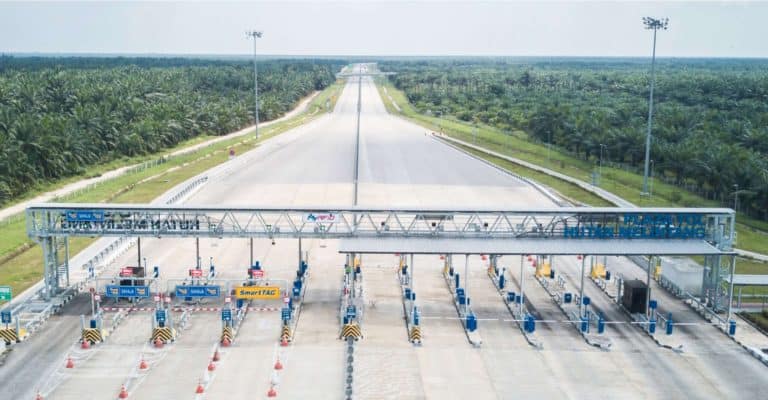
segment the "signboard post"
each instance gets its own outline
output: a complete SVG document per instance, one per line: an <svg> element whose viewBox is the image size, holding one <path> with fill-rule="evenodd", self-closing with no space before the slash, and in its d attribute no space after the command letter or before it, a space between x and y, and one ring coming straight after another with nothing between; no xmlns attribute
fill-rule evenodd
<svg viewBox="0 0 768 400"><path fill-rule="evenodd" d="M7 301L11 301L12 297L12 290L10 286L0 286L0 300Z"/></svg>

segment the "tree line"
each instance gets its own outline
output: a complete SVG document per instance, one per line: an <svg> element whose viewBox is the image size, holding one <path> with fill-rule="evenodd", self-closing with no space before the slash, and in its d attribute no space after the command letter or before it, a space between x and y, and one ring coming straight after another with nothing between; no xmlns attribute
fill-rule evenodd
<svg viewBox="0 0 768 400"><path fill-rule="evenodd" d="M254 85L252 64L246 61L233 61L169 58L57 58L0 56L0 205L24 193L36 184L82 173L86 167L125 157L154 153L201 134L222 135L252 124L254 117ZM262 121L276 118L291 109L301 98L334 82L336 73L344 63L333 60L271 60L259 62L259 116Z"/></svg>
<svg viewBox="0 0 768 400"><path fill-rule="evenodd" d="M420 112L451 116L463 121L483 123L507 132L523 129L533 141L552 144L580 158L597 162L601 147L611 161L637 168L643 165L648 112L649 62L641 59L578 59L557 58L536 60L470 59L436 60L415 62L393 61L379 63L382 70L398 72L391 79L396 87L404 91L408 99ZM735 190L739 192L739 210L768 221L768 60L690 60L664 59L657 63L652 147L651 152L656 175L666 181L692 189L702 196L732 205Z"/></svg>

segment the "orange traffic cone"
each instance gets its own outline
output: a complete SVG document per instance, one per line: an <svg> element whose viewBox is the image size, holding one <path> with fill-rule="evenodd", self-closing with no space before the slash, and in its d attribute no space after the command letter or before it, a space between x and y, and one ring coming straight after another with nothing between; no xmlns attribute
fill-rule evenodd
<svg viewBox="0 0 768 400"><path fill-rule="evenodd" d="M199 380L197 387L196 388L196 394L200 394L204 393L204 388Z"/></svg>
<svg viewBox="0 0 768 400"><path fill-rule="evenodd" d="M154 343L155 347L158 348L162 348L164 344L164 342L159 338L157 338Z"/></svg>
<svg viewBox="0 0 768 400"><path fill-rule="evenodd" d="M267 391L267 396L270 397L275 397L277 396L277 392L275 391L274 386L271 386L268 392Z"/></svg>
<svg viewBox="0 0 768 400"><path fill-rule="evenodd" d="M279 357L278 357L274 366L274 369L277 370L282 370L283 368L283 366L280 361Z"/></svg>
<svg viewBox="0 0 768 400"><path fill-rule="evenodd" d="M125 399L128 398L128 393L126 388L125 385L121 385L121 389L118 397L121 399Z"/></svg>
<svg viewBox="0 0 768 400"><path fill-rule="evenodd" d="M74 368L74 363L70 356L69 358L68 356L65 367L69 369Z"/></svg>
<svg viewBox="0 0 768 400"><path fill-rule="evenodd" d="M218 349L216 349L213 355L212 360L216 362L220 360L220 354Z"/></svg>
<svg viewBox="0 0 768 400"><path fill-rule="evenodd" d="M231 344L231 343L228 338L226 338L226 337L222 339L221 344L222 346L227 347Z"/></svg>
<svg viewBox="0 0 768 400"><path fill-rule="evenodd" d="M208 365L207 370L211 372L214 371L216 367L213 361L214 360L211 360Z"/></svg>
<svg viewBox="0 0 768 400"><path fill-rule="evenodd" d="M140 360L139 369L142 370L146 370L148 367L148 365L144 359L143 358Z"/></svg>
<svg viewBox="0 0 768 400"><path fill-rule="evenodd" d="M281 346L283 347L287 347L288 345L289 344L286 336L283 336L281 340Z"/></svg>
<svg viewBox="0 0 768 400"><path fill-rule="evenodd" d="M84 349L89 349L90 347L90 342L87 340L83 340L81 343L81 348Z"/></svg>

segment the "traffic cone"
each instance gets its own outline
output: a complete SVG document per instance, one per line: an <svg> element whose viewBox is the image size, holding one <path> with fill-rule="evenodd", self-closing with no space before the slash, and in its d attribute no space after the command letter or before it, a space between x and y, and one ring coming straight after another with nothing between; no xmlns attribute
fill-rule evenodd
<svg viewBox="0 0 768 400"><path fill-rule="evenodd" d="M274 386L271 386L268 392L267 391L267 396L270 397L275 397L277 396L277 392L275 391Z"/></svg>
<svg viewBox="0 0 768 400"><path fill-rule="evenodd" d="M121 385L121 389L118 397L121 399L125 399L128 398L128 393L126 388L125 385Z"/></svg>
<svg viewBox="0 0 768 400"><path fill-rule="evenodd" d="M226 337L222 339L221 344L222 346L227 347L231 344L228 338L227 339Z"/></svg>
<svg viewBox="0 0 768 400"><path fill-rule="evenodd" d="M146 370L148 367L148 365L144 359L143 358L140 360L139 369L142 370Z"/></svg>
<svg viewBox="0 0 768 400"><path fill-rule="evenodd" d="M204 388L199 380L197 387L196 388L196 394L200 394L204 393Z"/></svg>
<svg viewBox="0 0 768 400"><path fill-rule="evenodd" d="M39 391L38 391L36 395L35 400L44 400L43 396L41 395Z"/></svg>
<svg viewBox="0 0 768 400"><path fill-rule="evenodd" d="M283 336L281 340L281 346L283 347L287 347L288 345L289 344L286 336Z"/></svg>
<svg viewBox="0 0 768 400"><path fill-rule="evenodd" d="M66 363L66 368L70 369L74 368L74 363L70 356L69 358L68 356Z"/></svg>
<svg viewBox="0 0 768 400"><path fill-rule="evenodd" d="M90 342L87 340L83 340L81 343L81 349L89 349L90 347Z"/></svg>
<svg viewBox="0 0 768 400"><path fill-rule="evenodd" d="M216 362L220 360L220 354L218 348L217 348L214 353L212 359L212 360Z"/></svg>
<svg viewBox="0 0 768 400"><path fill-rule="evenodd" d="M214 360L211 360L208 365L207 370L210 372L214 371L216 367L213 361Z"/></svg>
<svg viewBox="0 0 768 400"><path fill-rule="evenodd" d="M157 338L154 343L155 347L158 348L162 348L164 344L164 342L159 338Z"/></svg>
<svg viewBox="0 0 768 400"><path fill-rule="evenodd" d="M283 366L280 361L279 357L278 357L274 366L274 369L277 370L282 370L283 368Z"/></svg>

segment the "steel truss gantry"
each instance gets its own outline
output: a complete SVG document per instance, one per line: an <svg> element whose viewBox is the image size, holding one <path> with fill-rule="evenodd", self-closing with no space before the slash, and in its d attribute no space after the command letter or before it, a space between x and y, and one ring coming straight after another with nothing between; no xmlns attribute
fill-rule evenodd
<svg viewBox="0 0 768 400"><path fill-rule="evenodd" d="M254 207L133 205L121 204L66 204L48 203L29 207L26 212L28 236L43 245L47 287L54 293L60 286L59 267L61 263L56 244L71 236L250 238L355 238L510 239L579 239L583 238L609 240L643 239L704 241L724 252L731 252L734 238L734 213L732 209L714 208L552 208L496 209L362 207ZM708 289L715 289L722 275L721 256L706 257L709 270Z"/></svg>

